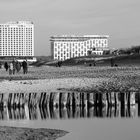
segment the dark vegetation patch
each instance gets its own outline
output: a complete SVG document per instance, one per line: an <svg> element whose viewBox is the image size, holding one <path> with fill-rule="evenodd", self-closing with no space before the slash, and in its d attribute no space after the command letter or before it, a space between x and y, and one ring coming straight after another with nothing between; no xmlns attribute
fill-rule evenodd
<svg viewBox="0 0 140 140"><path fill-rule="evenodd" d="M49 129L41 128L37 129L29 128L25 128L13 127L1 126L0 129L0 140L46 140L44 139L50 140L54 140L67 134L68 132L61 130Z"/></svg>

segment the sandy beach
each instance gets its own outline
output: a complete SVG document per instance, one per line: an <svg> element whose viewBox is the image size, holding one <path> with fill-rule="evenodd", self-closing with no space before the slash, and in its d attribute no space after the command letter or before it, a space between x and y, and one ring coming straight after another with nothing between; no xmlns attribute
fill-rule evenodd
<svg viewBox="0 0 140 140"><path fill-rule="evenodd" d="M4 97L8 98L9 93L25 93L27 94L31 92L39 93L44 92L52 92L60 90L66 91L71 90L78 90L78 89L86 91L90 88L91 91L95 89L95 86L101 87L99 86L101 85L102 90L106 89L109 90L115 87L116 89L116 86L119 90L121 86L124 87L137 86L138 88L140 81L140 68L138 67L120 67L116 68L104 67L64 67L60 68L45 66L41 67L29 67L29 71L27 75L23 75L22 70L14 75L10 76L9 75L4 69L0 69L0 81L1 79L0 86L0 93L4 93ZM0 136L2 140L13 140L17 139L22 140L30 139L39 140L53 140L61 136L63 136L68 132L57 130L53 130L40 128L36 129L28 128L16 128L6 127L0 126L0 132L1 130Z"/></svg>
<svg viewBox="0 0 140 140"><path fill-rule="evenodd" d="M95 79L89 78L64 78L62 79L49 79L31 80L17 80L11 81L5 80L0 83L0 87L1 91L0 92L3 93L17 93L21 92L25 93L34 92L52 92L58 90L68 90L74 88L81 88L79 89L91 87L94 85L96 85L102 82L107 79L101 78L93 78Z"/></svg>

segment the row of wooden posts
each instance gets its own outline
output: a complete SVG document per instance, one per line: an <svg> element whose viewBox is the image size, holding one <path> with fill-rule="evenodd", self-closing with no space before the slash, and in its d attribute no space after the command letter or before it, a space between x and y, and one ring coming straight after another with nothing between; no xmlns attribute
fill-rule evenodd
<svg viewBox="0 0 140 140"><path fill-rule="evenodd" d="M9 93L8 99L6 99L4 98L4 94L0 94L0 107L6 106L11 107L23 107L26 102L28 105L29 106L33 106L33 107L38 105L42 107L44 106L57 107L65 107L76 106L80 106L84 107L85 106L89 107L94 106L102 106L106 105L113 106L120 104L118 103L120 102L125 105L132 105L136 103L136 92L119 93L119 92L100 93L91 93L73 92L52 92L50 93L44 92L40 93L31 93L27 94L23 93ZM140 95L138 93L138 99L140 99Z"/></svg>
<svg viewBox="0 0 140 140"><path fill-rule="evenodd" d="M0 120L6 120L10 119L14 120L25 119L31 120L42 119L62 119L81 118L88 118L99 117L103 118L110 117L135 117L137 114L139 118L140 116L140 108L136 108L135 106L112 106L96 106L88 108L78 106L74 107L73 106L66 108L54 108L56 107L50 108L49 106L41 107L28 107L28 105L25 105L25 107L20 107L12 108L14 107L8 108L0 108Z"/></svg>

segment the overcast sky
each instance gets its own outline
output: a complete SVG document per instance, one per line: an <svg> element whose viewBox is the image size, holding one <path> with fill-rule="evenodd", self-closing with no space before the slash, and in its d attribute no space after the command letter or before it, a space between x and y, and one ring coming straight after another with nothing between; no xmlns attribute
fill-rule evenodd
<svg viewBox="0 0 140 140"><path fill-rule="evenodd" d="M109 48L121 48L130 47L133 45L140 45L140 0L0 0L0 23L4 23L10 21L26 20L30 20L34 22L35 28L35 55L50 55L50 44L49 40L51 35L75 34L76 35L98 35L105 34L110 36L109 41Z"/></svg>

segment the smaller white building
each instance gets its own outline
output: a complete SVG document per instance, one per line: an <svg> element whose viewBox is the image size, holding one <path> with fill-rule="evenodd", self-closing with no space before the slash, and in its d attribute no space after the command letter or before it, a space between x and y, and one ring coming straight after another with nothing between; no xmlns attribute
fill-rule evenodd
<svg viewBox="0 0 140 140"><path fill-rule="evenodd" d="M76 57L86 56L90 54L104 55L103 54L103 52L107 50L109 50L108 47L108 40L109 36L107 35L93 35L77 36L71 35L73 36L67 36L62 35L64 36L52 36L50 40L51 44L51 50L52 56L54 60L63 60L61 61L68 59Z"/></svg>

